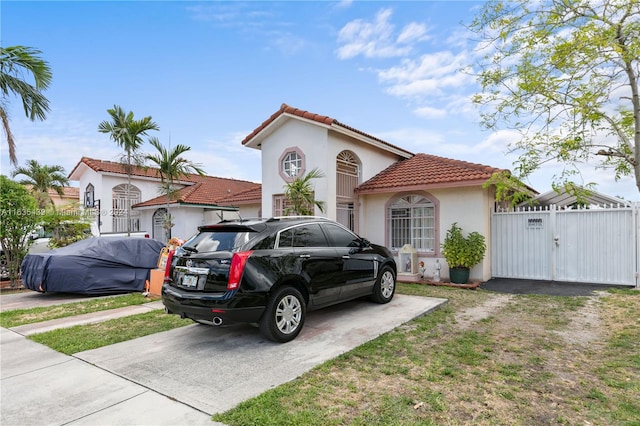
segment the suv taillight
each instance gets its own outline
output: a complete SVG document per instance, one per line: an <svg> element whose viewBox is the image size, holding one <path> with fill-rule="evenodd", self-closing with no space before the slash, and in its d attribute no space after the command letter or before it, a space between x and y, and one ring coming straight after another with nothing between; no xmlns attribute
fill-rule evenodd
<svg viewBox="0 0 640 426"><path fill-rule="evenodd" d="M170 269L172 260L175 250L170 250L166 260L165 272L164 277L164 283L168 283L171 282Z"/></svg>
<svg viewBox="0 0 640 426"><path fill-rule="evenodd" d="M252 251L248 251L244 252L238 252L233 254L230 268L228 282L227 286L227 290L237 290L240 284L240 283L245 265L248 258L252 253Z"/></svg>

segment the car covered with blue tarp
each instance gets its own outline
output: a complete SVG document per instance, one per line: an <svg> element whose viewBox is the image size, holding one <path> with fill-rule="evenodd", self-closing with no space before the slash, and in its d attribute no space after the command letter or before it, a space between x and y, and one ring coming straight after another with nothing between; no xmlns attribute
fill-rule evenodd
<svg viewBox="0 0 640 426"><path fill-rule="evenodd" d="M29 253L22 262L21 277L23 286L34 291L47 292L76 293L90 295L100 295L117 294L144 291L146 282L149 278L150 270L156 268L159 256L164 244L157 240L146 238L105 238L95 237L76 242L68 246L41 253Z"/></svg>

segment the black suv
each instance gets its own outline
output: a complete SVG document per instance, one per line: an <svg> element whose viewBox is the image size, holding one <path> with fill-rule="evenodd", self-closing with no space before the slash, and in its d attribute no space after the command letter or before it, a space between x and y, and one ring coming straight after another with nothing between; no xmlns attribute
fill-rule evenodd
<svg viewBox="0 0 640 426"><path fill-rule="evenodd" d="M339 224L324 218L308 217L280 218L227 221L199 227L199 233L174 252L168 259L162 291L162 299L167 313L177 314L203 324L218 325L238 323L258 323L263 336L277 342L292 341L300 332L304 324L306 311L365 296L378 303L389 303L395 293L396 265L388 248L372 244Z"/></svg>

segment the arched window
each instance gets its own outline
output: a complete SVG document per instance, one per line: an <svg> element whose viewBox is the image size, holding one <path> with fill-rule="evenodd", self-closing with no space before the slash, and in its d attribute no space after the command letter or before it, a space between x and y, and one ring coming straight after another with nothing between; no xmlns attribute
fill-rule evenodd
<svg viewBox="0 0 640 426"><path fill-rule="evenodd" d="M153 217L153 227L152 234L153 238L159 241L166 243L170 237L167 232L165 228L165 224L167 213L167 208L159 208L154 212Z"/></svg>
<svg viewBox="0 0 640 426"><path fill-rule="evenodd" d="M84 206L87 208L93 208L95 204L95 193L94 186L90 183L86 186L85 193L84 202Z"/></svg>
<svg viewBox="0 0 640 426"><path fill-rule="evenodd" d="M388 206L387 213L389 240L389 246L394 250L398 250L406 244L411 244L418 252L435 252L436 246L436 204L424 195L418 194L409 194L401 197L395 200Z"/></svg>
<svg viewBox="0 0 640 426"><path fill-rule="evenodd" d="M112 232L128 232L127 219L127 211L129 207L141 202L141 191L136 186L131 185L129 193L129 198L127 201L127 184L120 184L112 188L112 215L113 221ZM140 231L140 213L132 210L130 214L131 231L136 232Z"/></svg>
<svg viewBox="0 0 640 426"><path fill-rule="evenodd" d="M355 230L355 217L354 213L355 209L355 198L354 191L360 182L360 163L356 155L350 151L345 150L339 153L336 159L336 217L337 221L352 230Z"/></svg>

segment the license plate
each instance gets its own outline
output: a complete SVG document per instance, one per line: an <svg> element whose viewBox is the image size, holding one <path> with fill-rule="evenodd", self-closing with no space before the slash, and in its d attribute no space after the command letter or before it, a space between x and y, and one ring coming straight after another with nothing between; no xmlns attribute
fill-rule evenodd
<svg viewBox="0 0 640 426"><path fill-rule="evenodd" d="M198 276L192 275L185 275L182 280L182 286L189 287L196 287L198 282Z"/></svg>

